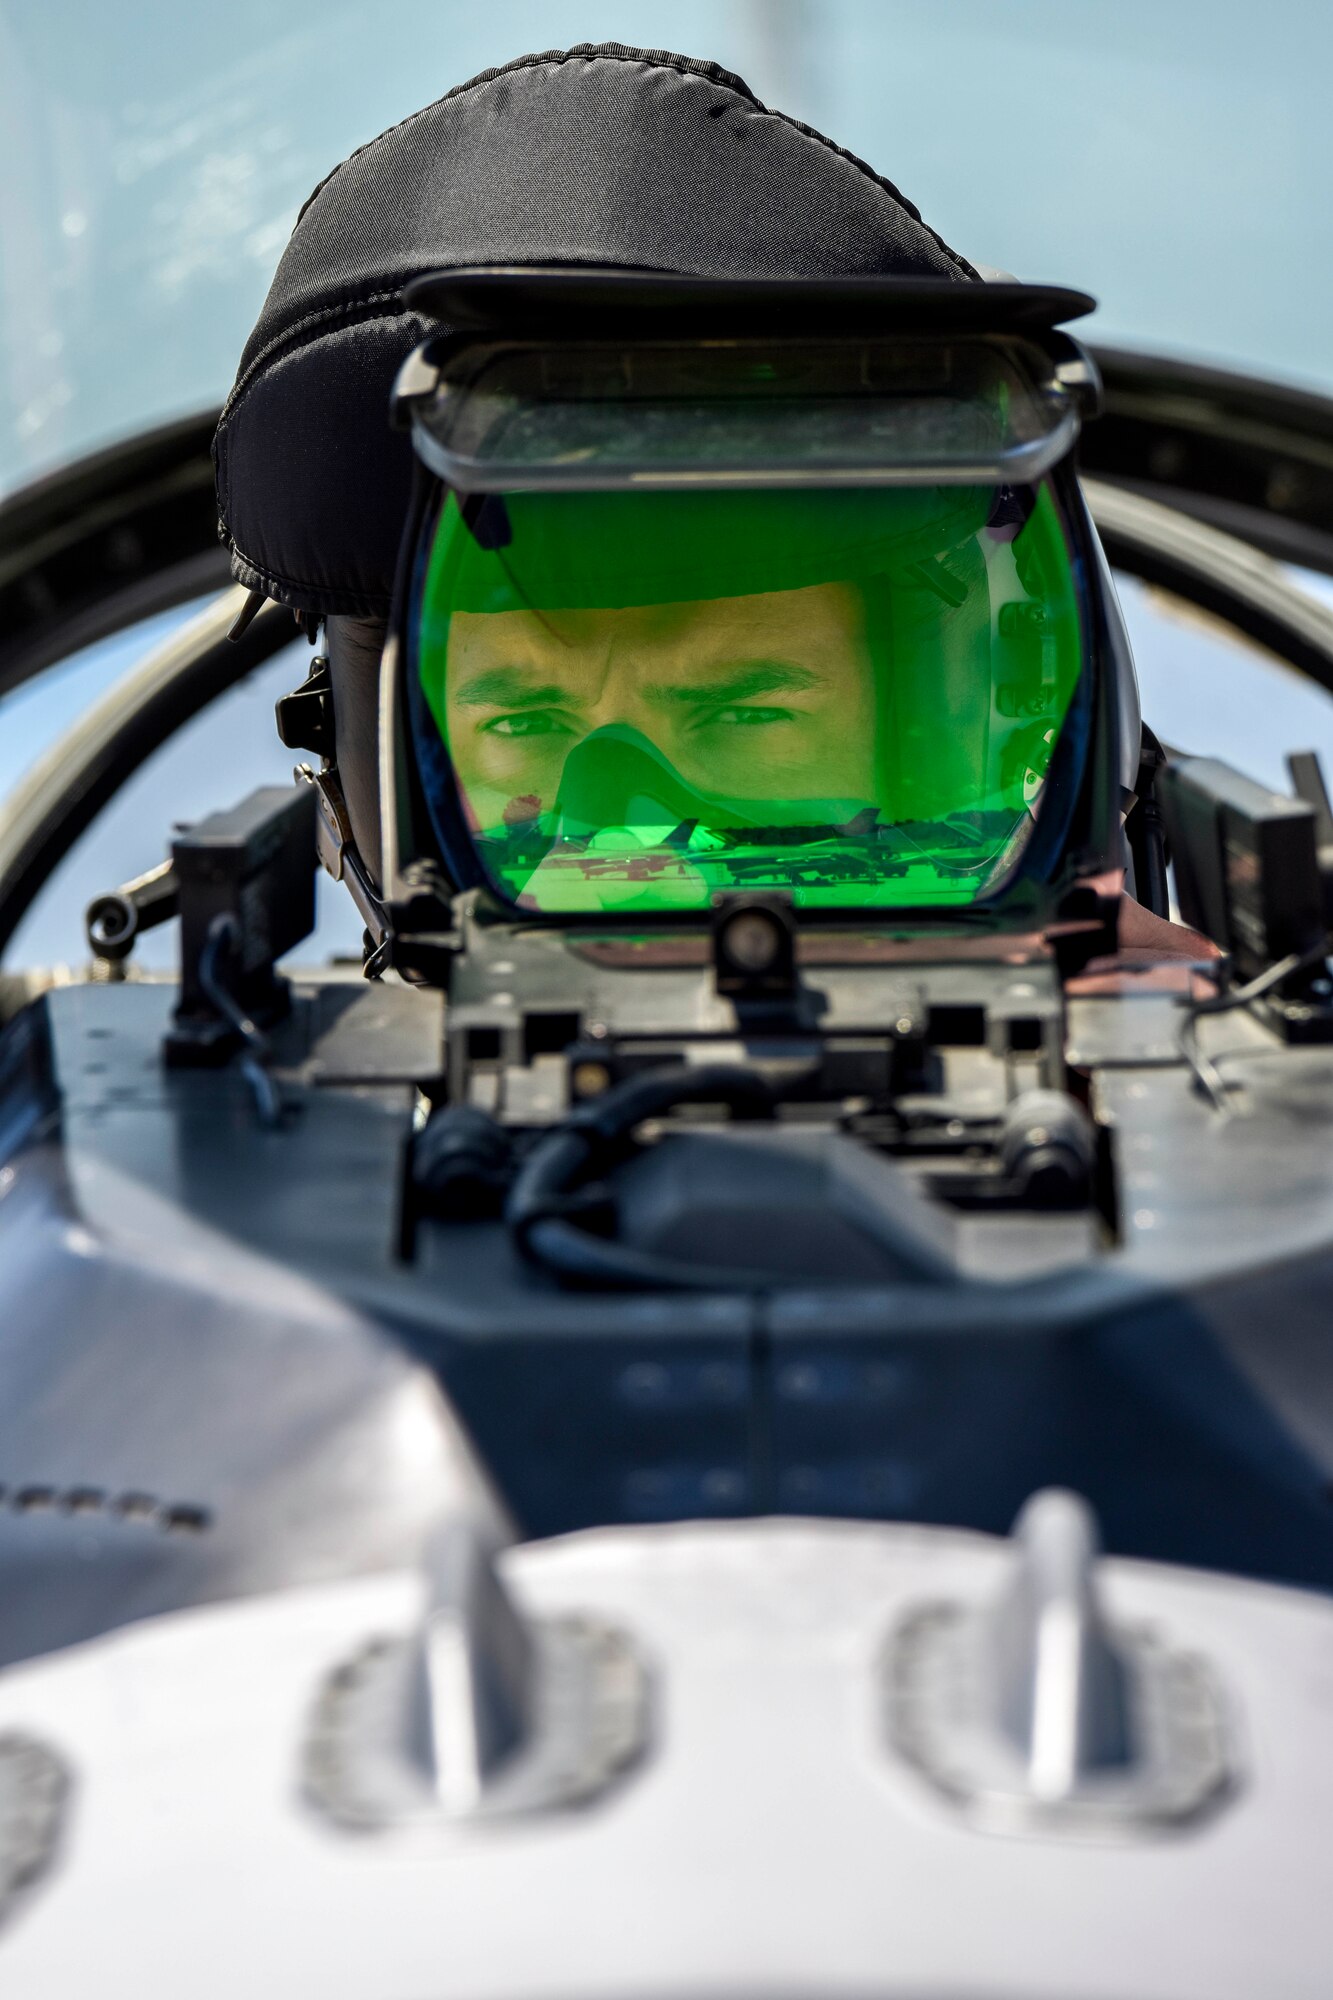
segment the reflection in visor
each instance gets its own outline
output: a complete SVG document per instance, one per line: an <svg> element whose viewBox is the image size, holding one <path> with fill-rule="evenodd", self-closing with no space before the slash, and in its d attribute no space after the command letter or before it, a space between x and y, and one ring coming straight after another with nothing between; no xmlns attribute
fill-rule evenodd
<svg viewBox="0 0 1333 2000"><path fill-rule="evenodd" d="M449 756L470 834L496 887L509 899L550 912L703 908L719 890L782 890L798 905L877 908L966 903L992 888L1021 852L1080 669L1079 613L1070 557L1050 492L950 488L893 491L514 494L443 502L420 590L415 662L429 715Z"/></svg>

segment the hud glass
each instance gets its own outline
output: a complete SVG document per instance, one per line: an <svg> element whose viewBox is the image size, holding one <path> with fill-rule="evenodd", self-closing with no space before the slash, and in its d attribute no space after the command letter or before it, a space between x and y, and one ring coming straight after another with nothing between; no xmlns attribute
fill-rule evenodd
<svg viewBox="0 0 1333 2000"><path fill-rule="evenodd" d="M1002 342L877 351L856 342L837 352L750 346L507 354L476 368L474 402L458 388L447 424L436 406L429 430L442 471L447 436L452 472L419 553L410 638L419 765L435 813L463 827L494 889L519 906L553 912L701 910L718 891L779 890L800 906L878 909L973 902L1013 869L1034 824L1054 746L1079 681L1083 642L1079 593L1060 508L1043 473L1073 417Z"/></svg>

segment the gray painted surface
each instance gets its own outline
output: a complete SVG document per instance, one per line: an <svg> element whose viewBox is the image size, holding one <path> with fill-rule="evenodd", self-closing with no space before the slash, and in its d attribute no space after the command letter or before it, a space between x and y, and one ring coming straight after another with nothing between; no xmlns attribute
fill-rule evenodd
<svg viewBox="0 0 1333 2000"><path fill-rule="evenodd" d="M1221 1120L1155 1052L1163 1034L1155 997L1075 1001L1070 1025L1114 1146L1122 1240L1098 1243L1085 1218L957 1217L950 1259L905 1271L896 1254L897 1203L872 1227L889 1164L845 1137L819 1142L837 1168L843 1229L858 1231L860 1270L832 1230L790 1247L810 1263L761 1293L568 1291L518 1257L501 1224L419 1220L405 1243L402 1206L416 1079L439 1070L440 996L336 981L310 987L278 1039L279 1076L293 1115L278 1132L261 1132L239 1073L164 1071L158 1051L173 989L149 984L63 988L13 1026L31 1039L32 1073L5 1093L12 1126L1 1215L0 1549L10 1576L7 1658L167 1605L399 1561L439 1500L414 1451L450 1479L452 1421L439 1418L438 1380L525 1534L606 1523L779 1511L917 1518L999 1531L1038 1485L1069 1484L1089 1495L1112 1550L1333 1587L1333 1351L1326 1338L1333 1190L1325 1111L1333 1065L1324 1054L1246 1047L1246 1115ZM736 1126L669 1139L683 1160L723 1147L735 1254L757 1255L786 1175L794 1209L808 1196L810 1138ZM625 1226L686 1255L713 1221L703 1170L643 1174L623 1175ZM703 1020L707 974L599 967L595 999L619 1017L622 983L651 1031L657 980L666 1006ZM844 1020L883 978L874 966L824 974ZM129 1535L135 1493L179 1514L179 1531L148 1543ZM57 1550L70 1588L43 1588Z"/></svg>

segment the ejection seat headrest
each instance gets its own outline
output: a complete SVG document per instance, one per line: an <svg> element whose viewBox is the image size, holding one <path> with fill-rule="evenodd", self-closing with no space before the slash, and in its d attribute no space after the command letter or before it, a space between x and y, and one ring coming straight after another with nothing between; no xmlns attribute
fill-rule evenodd
<svg viewBox="0 0 1333 2000"><path fill-rule="evenodd" d="M355 152L320 184L303 208L237 372L214 442L220 529L237 580L307 613L387 616L410 481L411 442L388 427L388 397L399 365L429 328L400 298L410 280L443 269L495 263L609 265L700 276L844 276L888 274L969 280L978 274L930 229L894 186L810 128L763 106L739 78L709 63L612 44L528 56L465 83Z"/></svg>

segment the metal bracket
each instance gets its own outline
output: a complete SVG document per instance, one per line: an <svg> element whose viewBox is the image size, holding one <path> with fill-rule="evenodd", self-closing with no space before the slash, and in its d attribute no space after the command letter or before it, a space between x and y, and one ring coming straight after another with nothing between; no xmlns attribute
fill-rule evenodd
<svg viewBox="0 0 1333 2000"><path fill-rule="evenodd" d="M315 835L317 856L320 864L333 880L340 881L344 877L345 858L355 843L349 814L340 784L333 770L317 772L307 763L296 765L293 773L295 781L312 786L316 801Z"/></svg>
<svg viewBox="0 0 1333 2000"><path fill-rule="evenodd" d="M93 899L85 914L86 934L91 952L108 965L118 966L129 956L139 935L179 914L179 886L172 862L165 862L116 890Z"/></svg>

